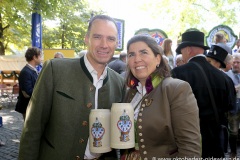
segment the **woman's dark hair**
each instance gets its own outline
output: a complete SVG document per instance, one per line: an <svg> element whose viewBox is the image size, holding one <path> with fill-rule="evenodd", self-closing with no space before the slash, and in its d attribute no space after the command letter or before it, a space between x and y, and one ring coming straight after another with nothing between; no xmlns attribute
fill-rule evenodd
<svg viewBox="0 0 240 160"><path fill-rule="evenodd" d="M145 35L136 35L130 39L127 44L127 53L129 50L129 48L131 44L138 42L142 42L146 43L149 48L151 49L155 56L156 58L159 54L161 58L161 61L158 68L156 65L156 71L155 69L154 73L158 73L160 77L170 77L170 69L168 65L164 60L162 56L163 54L163 50L157 43L155 39L149 36ZM131 72L128 66L127 73L126 84L128 85L134 76Z"/></svg>
<svg viewBox="0 0 240 160"><path fill-rule="evenodd" d="M33 58L35 55L37 57L41 55L41 50L39 48L35 47L29 47L26 52L25 55L26 61L28 62L34 59Z"/></svg>

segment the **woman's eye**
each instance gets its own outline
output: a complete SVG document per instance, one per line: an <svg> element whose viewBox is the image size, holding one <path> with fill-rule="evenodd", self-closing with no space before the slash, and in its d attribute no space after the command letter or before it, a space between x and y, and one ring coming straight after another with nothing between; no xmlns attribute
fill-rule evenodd
<svg viewBox="0 0 240 160"><path fill-rule="evenodd" d="M129 53L128 56L128 57L132 57L134 54L133 53Z"/></svg>

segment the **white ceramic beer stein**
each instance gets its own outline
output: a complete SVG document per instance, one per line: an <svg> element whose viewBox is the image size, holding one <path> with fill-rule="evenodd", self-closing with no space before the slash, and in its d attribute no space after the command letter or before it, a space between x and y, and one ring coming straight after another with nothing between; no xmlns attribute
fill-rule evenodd
<svg viewBox="0 0 240 160"><path fill-rule="evenodd" d="M96 153L103 153L111 151L110 142L110 110L108 109L92 109L90 113L89 120L89 147L91 152Z"/></svg>
<svg viewBox="0 0 240 160"><path fill-rule="evenodd" d="M111 146L112 148L121 149L133 148L135 145L134 123L134 113L132 105L129 103L114 103L112 104L111 113Z"/></svg>

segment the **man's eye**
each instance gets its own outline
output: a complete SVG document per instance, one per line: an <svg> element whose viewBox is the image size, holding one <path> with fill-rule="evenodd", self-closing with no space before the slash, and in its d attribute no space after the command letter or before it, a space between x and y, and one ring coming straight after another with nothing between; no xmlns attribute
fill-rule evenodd
<svg viewBox="0 0 240 160"><path fill-rule="evenodd" d="M110 41L115 42L117 40L115 39L117 38L111 37L107 39Z"/></svg>
<svg viewBox="0 0 240 160"><path fill-rule="evenodd" d="M95 36L92 38L96 39L100 39L102 37L100 36Z"/></svg>

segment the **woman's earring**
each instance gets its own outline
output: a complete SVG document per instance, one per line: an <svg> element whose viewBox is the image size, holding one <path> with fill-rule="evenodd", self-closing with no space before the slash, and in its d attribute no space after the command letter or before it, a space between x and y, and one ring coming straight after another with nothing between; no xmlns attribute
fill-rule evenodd
<svg viewBox="0 0 240 160"><path fill-rule="evenodd" d="M159 68L159 64L157 64L156 68Z"/></svg>

